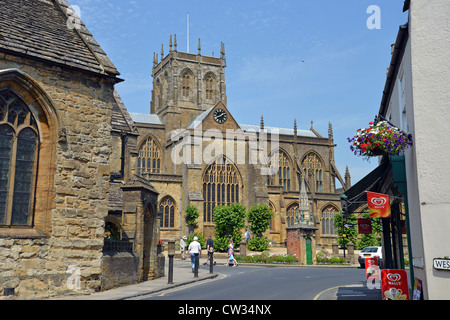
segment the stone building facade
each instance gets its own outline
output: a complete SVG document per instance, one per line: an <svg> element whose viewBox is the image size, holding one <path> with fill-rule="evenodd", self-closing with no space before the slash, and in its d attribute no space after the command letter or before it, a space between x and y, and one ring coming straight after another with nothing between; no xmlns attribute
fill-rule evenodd
<svg viewBox="0 0 450 320"><path fill-rule="evenodd" d="M350 186L350 176L348 170L343 178L335 166L333 130L330 122L328 134L323 136L315 130L312 121L309 129L298 129L294 118L292 128L264 127L264 118L256 119L256 125L237 123L232 114L233 106L228 106L225 77L226 59L224 43L220 46L220 57L202 55L200 40L197 54L178 51L176 37L171 36L168 53L161 48L161 59L154 53L153 74L153 87L150 113L130 113L137 134L136 153L130 167L133 173L150 181L159 194L158 206L161 212L161 239L178 239L189 233L185 220L185 210L188 205L195 205L200 212L198 232L214 235L213 210L215 206L239 202L248 208L256 204L268 204L274 213L270 229L266 234L272 242L284 245L287 239L286 228L298 223L304 223L317 229L317 245L329 248L336 238L336 232L333 226L333 215L341 211L339 194ZM272 167L272 172L268 175L263 171Z"/></svg>
<svg viewBox="0 0 450 320"><path fill-rule="evenodd" d="M119 73L82 22L74 14L66 0L0 0L0 293L2 298L47 298L63 294L90 293L109 287L105 284L106 274L114 287L114 261L105 262L105 227L110 212L115 208L111 190L118 177L110 178L113 173L126 171L128 163L124 157L115 158L115 140L129 140L132 150L133 128L123 129L127 122L122 113L123 108L114 87L120 80ZM156 243L159 238L158 217L156 209L157 193L149 182L129 175L120 176L122 188L119 193L123 198L129 223L123 223L133 247L127 259L136 265L132 282L156 277Z"/></svg>

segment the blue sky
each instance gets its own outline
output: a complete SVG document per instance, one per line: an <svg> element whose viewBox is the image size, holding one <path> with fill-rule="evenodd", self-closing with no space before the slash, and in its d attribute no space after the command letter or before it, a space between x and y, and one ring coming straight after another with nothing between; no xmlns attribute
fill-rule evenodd
<svg viewBox="0 0 450 320"><path fill-rule="evenodd" d="M69 0L70 4L79 6L82 20L119 70L124 81L117 88L129 112L149 113L152 84L151 74L154 51L160 55L162 43L167 55L170 35L177 34L178 51L187 51L187 11L190 18L190 52L197 53L197 39L201 38L202 54L220 56L220 42L225 43L227 61L226 76L228 108L239 123L258 124L263 114L266 126L292 128L295 117L299 128L308 130L313 120L315 129L325 136L328 132L328 123L332 121L336 146L334 159L342 176L348 164L353 185L377 166L377 159L367 161L352 154L346 139L354 134L358 128L366 127L378 112L386 78L386 71L390 61L390 45L395 42L399 26L407 22L407 13L402 12L404 0L316 0L312 1L296 0L229 0L225 1L209 0L168 0L164 1L146 0ZM373 4L380 8L380 29L368 29L366 22L372 16L366 10Z"/></svg>

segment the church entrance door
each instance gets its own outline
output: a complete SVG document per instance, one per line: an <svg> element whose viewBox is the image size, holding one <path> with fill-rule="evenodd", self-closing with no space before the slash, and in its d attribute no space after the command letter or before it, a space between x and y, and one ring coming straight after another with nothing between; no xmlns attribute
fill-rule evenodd
<svg viewBox="0 0 450 320"><path fill-rule="evenodd" d="M307 238L306 239L306 259L307 265L311 265L313 264L312 253L312 241L310 237L309 237Z"/></svg>

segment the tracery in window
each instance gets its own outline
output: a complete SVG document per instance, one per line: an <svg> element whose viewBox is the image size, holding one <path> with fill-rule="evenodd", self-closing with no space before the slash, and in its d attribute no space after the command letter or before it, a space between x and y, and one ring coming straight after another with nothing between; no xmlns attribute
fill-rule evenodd
<svg viewBox="0 0 450 320"><path fill-rule="evenodd" d="M310 182L314 184L315 192L323 192L323 168L322 163L319 157L313 153L309 153L304 159L302 163L302 167L303 171L308 178Z"/></svg>
<svg viewBox="0 0 450 320"><path fill-rule="evenodd" d="M165 196L162 200L159 207L162 214L161 225L159 225L163 228L174 228L175 212L175 206L173 198L169 196Z"/></svg>
<svg viewBox="0 0 450 320"><path fill-rule="evenodd" d="M193 78L193 76L191 72L187 70L182 74L182 96L188 99L191 88L191 82Z"/></svg>
<svg viewBox="0 0 450 320"><path fill-rule="evenodd" d="M299 205L298 203L293 203L287 208L286 215L288 226L289 227L294 225L296 220L297 217L297 220L300 214Z"/></svg>
<svg viewBox="0 0 450 320"><path fill-rule="evenodd" d="M148 137L142 145L140 149L138 154L137 165L137 171L138 175L144 176L150 174L161 173L161 151L156 141L152 137Z"/></svg>
<svg viewBox="0 0 450 320"><path fill-rule="evenodd" d="M36 121L28 106L19 97L9 90L4 90L0 92L0 226L31 226L33 221L34 199L38 153L38 147L39 139Z"/></svg>
<svg viewBox="0 0 450 320"><path fill-rule="evenodd" d="M227 158L223 157L218 159L216 162L208 166L205 172L203 180L204 214L204 222L212 222L213 209L217 206L222 205L227 205L239 202L240 197L239 192L240 184L237 169Z"/></svg>
<svg viewBox="0 0 450 320"><path fill-rule="evenodd" d="M336 229L334 226L334 221L333 219L335 215L338 211L334 206L330 205L329 205L322 210L322 215L321 219L322 227L322 234L327 235L336 235Z"/></svg>
<svg viewBox="0 0 450 320"><path fill-rule="evenodd" d="M268 175L268 185L271 186L278 186L276 185L283 186L283 191L291 191L291 180L290 175L291 177L290 171L291 173L290 164L287 155L282 151L278 151L272 155L269 163L269 167L274 167L278 165L278 171L272 175ZM273 172L275 172L277 168L273 168ZM277 159L278 163L274 160Z"/></svg>
<svg viewBox="0 0 450 320"><path fill-rule="evenodd" d="M206 99L210 100L213 99L214 95L214 89L215 79L213 74L210 73L206 76L205 81L205 87L206 87L205 91L206 95Z"/></svg>

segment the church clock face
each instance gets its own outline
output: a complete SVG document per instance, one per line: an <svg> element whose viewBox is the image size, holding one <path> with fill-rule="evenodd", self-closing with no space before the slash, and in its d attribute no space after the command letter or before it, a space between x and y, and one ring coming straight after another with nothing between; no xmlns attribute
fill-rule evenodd
<svg viewBox="0 0 450 320"><path fill-rule="evenodd" d="M224 124L228 119L228 115L226 111L224 109L220 108L216 109L213 115L213 117L216 122L220 124Z"/></svg>

